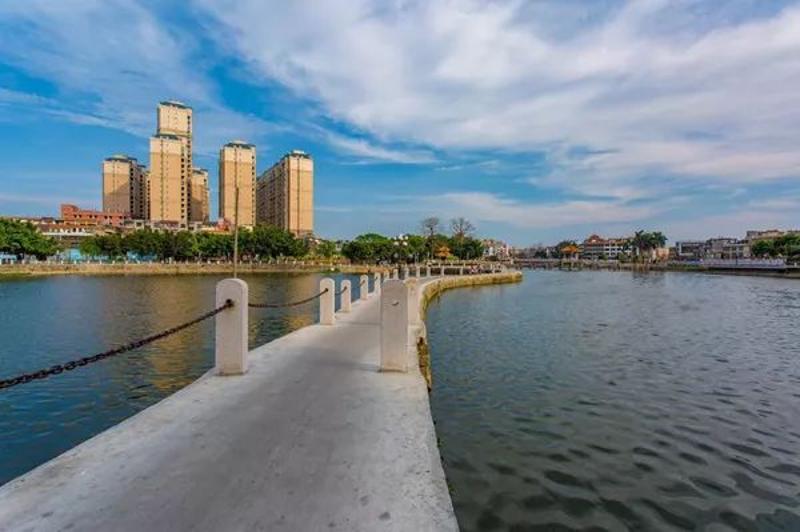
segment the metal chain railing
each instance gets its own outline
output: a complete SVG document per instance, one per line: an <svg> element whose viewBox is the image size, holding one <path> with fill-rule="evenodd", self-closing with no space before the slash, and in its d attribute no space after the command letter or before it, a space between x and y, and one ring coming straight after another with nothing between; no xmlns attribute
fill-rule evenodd
<svg viewBox="0 0 800 532"><path fill-rule="evenodd" d="M104 352L59 364L31 373L23 374L13 378L0 380L0 390L41 379L80 367L117 355L136 349L174 334L214 316L225 310L234 306L233 301L229 299L223 305L192 320L150 336Z"/></svg>
<svg viewBox="0 0 800 532"><path fill-rule="evenodd" d="M324 294L328 292L327 288L317 294L302 300L292 302L284 303L248 303L248 306L252 308L283 308L296 306L304 304L312 301L320 297Z"/></svg>
<svg viewBox="0 0 800 532"><path fill-rule="evenodd" d="M339 291L335 292L335 296L339 296L341 295L348 290L348 286L343 286Z"/></svg>

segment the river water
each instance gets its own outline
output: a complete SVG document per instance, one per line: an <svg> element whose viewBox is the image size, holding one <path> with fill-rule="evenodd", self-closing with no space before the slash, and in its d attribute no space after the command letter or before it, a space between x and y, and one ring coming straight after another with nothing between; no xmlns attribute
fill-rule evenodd
<svg viewBox="0 0 800 532"><path fill-rule="evenodd" d="M671 273L569 272L527 272L523 284L449 291L430 306L427 321L434 377L432 407L444 463L461 529L465 530L800 530L800 281Z"/></svg>
<svg viewBox="0 0 800 532"><path fill-rule="evenodd" d="M0 378L5 378L110 349L192 319L214 308L215 284L224 276L206 275L158 276L63 276L42 278L0 279ZM212 319L146 347L46 379L0 391L0 485L67 450L149 406L194 381L213 366L214 330ZM249 339L251 348L318 321L318 300L308 304L287 309L251 309ZM266 274L241 276L249 285L251 302L286 302L300 300L318 292L319 274ZM359 296L357 276L334 276L351 279L354 298Z"/></svg>

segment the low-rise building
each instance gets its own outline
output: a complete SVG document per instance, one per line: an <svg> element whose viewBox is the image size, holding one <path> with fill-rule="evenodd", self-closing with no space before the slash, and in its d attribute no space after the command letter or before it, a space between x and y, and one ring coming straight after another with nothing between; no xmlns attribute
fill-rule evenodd
<svg viewBox="0 0 800 532"><path fill-rule="evenodd" d="M618 259L620 255L628 251L630 244L630 240L625 238L613 238L605 239L594 233L582 242L581 249L581 254L582 258L592 260L613 260Z"/></svg>
<svg viewBox="0 0 800 532"><path fill-rule="evenodd" d="M502 260L510 258L512 254L513 248L505 242L493 239L485 239L481 242L484 248L483 257L495 257Z"/></svg>
<svg viewBox="0 0 800 532"><path fill-rule="evenodd" d="M772 240L789 235L796 235L800 234L800 230L796 229L792 230L767 229L769 230L748 230L746 233L745 240L751 245L756 242L762 240Z"/></svg>
<svg viewBox="0 0 800 532"><path fill-rule="evenodd" d="M118 212L109 212L86 209L82 209L75 205L69 204L61 204L60 208L61 214L61 219L66 222L70 222L74 224L91 226L96 225L121 227L125 221L130 217L124 213Z"/></svg>
<svg viewBox="0 0 800 532"><path fill-rule="evenodd" d="M688 261L732 259L743 259L750 258L751 254L750 249L750 244L748 240L741 240L730 237L718 237L703 241L680 241L676 242L674 250L674 259L681 261Z"/></svg>
<svg viewBox="0 0 800 532"><path fill-rule="evenodd" d="M700 260L705 258L707 250L707 241L677 241L675 244L675 256L676 260L685 261L689 261Z"/></svg>

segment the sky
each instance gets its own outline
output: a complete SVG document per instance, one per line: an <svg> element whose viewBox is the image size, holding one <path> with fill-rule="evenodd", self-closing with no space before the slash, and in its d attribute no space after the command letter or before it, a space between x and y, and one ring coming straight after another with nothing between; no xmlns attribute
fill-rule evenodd
<svg viewBox="0 0 800 532"><path fill-rule="evenodd" d="M216 213L218 150L228 140L243 139L256 144L259 174L292 148L310 152L315 160L315 231L324 238L350 238L365 231L392 234L417 231L423 217L468 217L480 236L502 239L519 246L586 238L591 233L620 237L639 229L663 231L670 240L742 235L746 229L800 227L800 1L778 0L325 0L152 0L6 0L0 6L0 215L56 215L61 202L101 207L101 159L122 152L149 164L148 137L154 133L157 102L173 98L194 107L195 164L210 169L212 212Z"/></svg>

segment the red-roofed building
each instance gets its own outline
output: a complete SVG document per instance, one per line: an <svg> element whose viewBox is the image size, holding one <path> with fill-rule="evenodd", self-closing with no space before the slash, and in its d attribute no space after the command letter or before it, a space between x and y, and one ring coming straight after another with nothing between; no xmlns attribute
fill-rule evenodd
<svg viewBox="0 0 800 532"><path fill-rule="evenodd" d="M64 221L79 225L100 225L118 227L122 226L123 222L130 217L122 213L82 209L77 206L70 204L61 204L60 208L61 212L61 217Z"/></svg>

